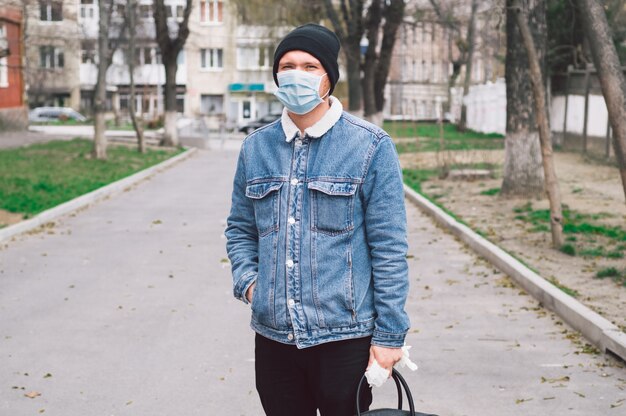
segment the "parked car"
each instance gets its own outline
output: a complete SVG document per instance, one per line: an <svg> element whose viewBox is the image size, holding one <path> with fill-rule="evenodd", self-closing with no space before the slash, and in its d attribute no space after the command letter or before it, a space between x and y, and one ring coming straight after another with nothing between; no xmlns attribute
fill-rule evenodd
<svg viewBox="0 0 626 416"><path fill-rule="evenodd" d="M283 113L273 113L263 116L256 120L252 121L245 125L239 128L239 131L248 134L252 133L253 131L270 123L280 118Z"/></svg>
<svg viewBox="0 0 626 416"><path fill-rule="evenodd" d="M29 113L29 122L45 122L58 121L73 120L83 122L87 120L87 118L73 109L68 107L39 107L32 109Z"/></svg>

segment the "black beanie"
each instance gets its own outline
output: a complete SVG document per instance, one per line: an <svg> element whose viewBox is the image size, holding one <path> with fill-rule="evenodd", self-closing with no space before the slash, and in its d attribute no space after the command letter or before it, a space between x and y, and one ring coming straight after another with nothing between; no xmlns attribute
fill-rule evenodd
<svg viewBox="0 0 626 416"><path fill-rule="evenodd" d="M339 78L338 57L340 46L339 40L335 33L320 25L312 23L309 23L298 27L286 35L275 50L273 69L273 75L276 85L278 86L277 74L279 61L285 53L294 50L299 50L307 52L317 58L326 70L331 86L329 94L333 91L336 84Z"/></svg>

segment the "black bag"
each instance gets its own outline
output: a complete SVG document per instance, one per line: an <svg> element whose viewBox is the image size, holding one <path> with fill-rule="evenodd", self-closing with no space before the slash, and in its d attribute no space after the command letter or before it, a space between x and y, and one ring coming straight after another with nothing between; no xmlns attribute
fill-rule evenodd
<svg viewBox="0 0 626 416"><path fill-rule="evenodd" d="M363 375L359 383L357 390L356 406L357 412L357 416L417 416L438 416L431 414L427 414L415 411L413 399L407 383L397 370L393 369L392 372L392 377L394 380L397 388L398 398L398 409L392 409L387 408L383 409L375 409L364 412L360 412L359 399L362 385L366 379L365 375ZM403 396L402 391L403 387L409 404L409 411L402 410L402 400Z"/></svg>

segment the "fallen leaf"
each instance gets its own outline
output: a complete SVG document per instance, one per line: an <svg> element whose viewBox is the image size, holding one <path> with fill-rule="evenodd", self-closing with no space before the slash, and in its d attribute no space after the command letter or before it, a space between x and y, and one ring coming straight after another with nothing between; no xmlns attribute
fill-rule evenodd
<svg viewBox="0 0 626 416"><path fill-rule="evenodd" d="M550 379L550 378L541 377L541 382L543 383L547 382L548 383L565 382L570 381L570 377L568 376L563 376L565 377L558 378L554 378Z"/></svg>
<svg viewBox="0 0 626 416"><path fill-rule="evenodd" d="M47 373L42 377L44 378L48 378L52 377L52 374L51 373Z"/></svg>
<svg viewBox="0 0 626 416"><path fill-rule="evenodd" d="M28 393L23 394L25 395L23 396L33 399L41 395L42 394L36 391L32 391Z"/></svg>

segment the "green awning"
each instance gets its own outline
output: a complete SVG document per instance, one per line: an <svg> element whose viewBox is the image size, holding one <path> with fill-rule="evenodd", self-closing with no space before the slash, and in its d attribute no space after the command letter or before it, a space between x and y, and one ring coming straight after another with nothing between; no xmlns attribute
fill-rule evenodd
<svg viewBox="0 0 626 416"><path fill-rule="evenodd" d="M264 83L233 83L228 85L228 90L231 92L260 92L264 91Z"/></svg>

